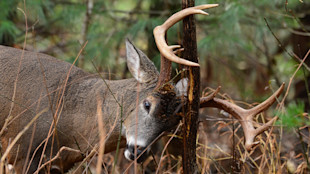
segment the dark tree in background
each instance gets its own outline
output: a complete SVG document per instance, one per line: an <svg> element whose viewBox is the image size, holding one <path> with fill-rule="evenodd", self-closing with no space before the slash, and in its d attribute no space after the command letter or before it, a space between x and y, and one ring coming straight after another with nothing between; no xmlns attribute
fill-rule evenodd
<svg viewBox="0 0 310 174"><path fill-rule="evenodd" d="M190 174L199 173L198 168L196 162L196 141L198 124L199 106L200 81L200 67L189 67L188 76L189 80L188 95L188 107L187 105L188 110L187 114L183 118L184 125L183 128L183 151L184 149L183 156L183 172L186 174ZM196 31L195 20L193 15L190 16L183 19L183 42L184 52L183 54L184 58L193 62L198 62L197 54ZM182 0L182 9L194 6L196 2L193 0Z"/></svg>

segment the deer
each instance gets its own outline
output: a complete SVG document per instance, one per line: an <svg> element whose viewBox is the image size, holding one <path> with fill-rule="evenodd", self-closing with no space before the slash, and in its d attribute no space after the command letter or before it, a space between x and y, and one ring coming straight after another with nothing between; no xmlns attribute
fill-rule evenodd
<svg viewBox="0 0 310 174"><path fill-rule="evenodd" d="M114 151L118 148L125 148L124 155L128 160L137 160L137 162L143 162L150 144L164 132L173 129L179 124L182 117L181 113L186 101L188 82L187 78L180 79L176 84L171 81L171 61L187 66L198 66L200 65L177 56L175 53L183 50L180 45L169 46L165 39L167 30L188 15L200 14L208 15L203 9L214 8L218 4L205 4L181 10L170 17L160 26L155 27L154 32L155 41L161 55L161 69L160 73L149 58L129 40L126 40L126 55L128 68L133 78L118 80L105 80L98 74L90 74L71 64L45 54L0 46L0 124L1 150L2 154L1 163L5 162L12 164L16 173L43 173L48 171L52 173L62 173L67 171L76 163L85 160L86 156L99 142L104 135L104 153ZM268 109L280 95L285 85L283 85L262 103L250 109L244 109L233 103L224 99L215 97L219 89L209 95L200 97L200 108L213 107L226 111L239 121L244 131L246 149L250 150L258 144L254 138L269 128L278 117L274 117L264 125L254 126L253 121L254 116ZM99 134L100 129L104 130L104 134Z"/></svg>

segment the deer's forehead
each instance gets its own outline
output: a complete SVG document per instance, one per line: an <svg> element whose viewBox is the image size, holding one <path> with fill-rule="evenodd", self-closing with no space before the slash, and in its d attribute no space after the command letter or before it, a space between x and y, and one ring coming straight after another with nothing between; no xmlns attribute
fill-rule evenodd
<svg viewBox="0 0 310 174"><path fill-rule="evenodd" d="M158 99L162 101L166 101L170 102L176 99L176 92L172 89L170 90L155 90L151 93L150 97L152 97Z"/></svg>
<svg viewBox="0 0 310 174"><path fill-rule="evenodd" d="M150 95L146 97L146 101L147 100L152 103L158 103L160 100L160 98L153 95Z"/></svg>

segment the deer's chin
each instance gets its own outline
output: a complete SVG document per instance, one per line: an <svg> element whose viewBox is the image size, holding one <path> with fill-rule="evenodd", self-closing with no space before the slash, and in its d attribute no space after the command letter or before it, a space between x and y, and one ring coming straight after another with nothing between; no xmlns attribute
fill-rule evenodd
<svg viewBox="0 0 310 174"><path fill-rule="evenodd" d="M147 151L149 150L145 150L145 147L139 147L131 146L127 146L127 148L125 150L124 155L126 158L127 159L131 161L135 160L135 149L137 149L137 151L136 156L138 157L137 162L140 163L144 162L146 159L148 155L147 156Z"/></svg>

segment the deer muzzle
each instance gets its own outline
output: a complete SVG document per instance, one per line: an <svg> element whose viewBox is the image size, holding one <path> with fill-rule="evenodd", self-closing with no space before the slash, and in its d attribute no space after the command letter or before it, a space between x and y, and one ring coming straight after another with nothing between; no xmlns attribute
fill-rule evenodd
<svg viewBox="0 0 310 174"><path fill-rule="evenodd" d="M127 145L126 149L125 150L124 154L127 159L132 161L136 159L137 159L138 164L139 163L141 163L146 160L146 159L148 155L147 156L148 149L145 148L147 147L132 145Z"/></svg>

